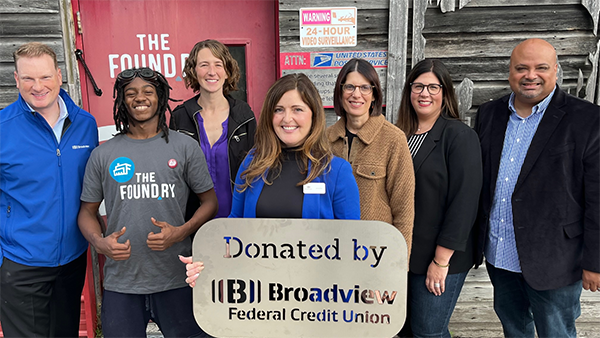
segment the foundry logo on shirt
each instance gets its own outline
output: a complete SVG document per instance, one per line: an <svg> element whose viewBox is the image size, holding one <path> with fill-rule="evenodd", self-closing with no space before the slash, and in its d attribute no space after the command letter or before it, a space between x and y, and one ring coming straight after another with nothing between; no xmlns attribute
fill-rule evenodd
<svg viewBox="0 0 600 338"><path fill-rule="evenodd" d="M119 157L114 160L109 167L109 172L112 178L119 183L123 183L129 181L133 177L135 170L135 166L132 160L126 157Z"/></svg>

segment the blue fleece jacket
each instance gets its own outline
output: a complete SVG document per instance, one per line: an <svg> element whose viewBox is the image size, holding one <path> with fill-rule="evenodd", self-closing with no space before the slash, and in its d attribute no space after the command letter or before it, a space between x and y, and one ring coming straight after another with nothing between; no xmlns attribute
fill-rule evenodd
<svg viewBox="0 0 600 338"><path fill-rule="evenodd" d="M360 205L358 188L349 163L343 159L334 156L330 165L330 170L314 179L311 183L318 182L325 182L325 194L305 194L303 199L302 218L307 219L360 219ZM234 189L231 213L229 217L234 218L256 218L256 205L265 183L262 179L258 179L248 188L241 193ZM243 184L240 174L247 168L253 158L253 150L247 156L238 171L236 178L236 186ZM309 172L311 170L309 162Z"/></svg>
<svg viewBox="0 0 600 338"><path fill-rule="evenodd" d="M31 110L20 95L17 101L0 111L0 265L3 257L27 266L52 267L66 264L77 258L86 250L88 245L77 226L77 217L80 205L80 196L84 171L89 155L98 144L98 135L96 122L93 116L76 105L62 88L60 94L67 108L70 124L66 127L59 145L50 126L40 114Z"/></svg>

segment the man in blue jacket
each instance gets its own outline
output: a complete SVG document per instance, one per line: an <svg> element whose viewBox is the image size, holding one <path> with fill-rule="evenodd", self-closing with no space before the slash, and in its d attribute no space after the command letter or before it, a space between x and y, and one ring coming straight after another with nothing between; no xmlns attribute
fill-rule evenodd
<svg viewBox="0 0 600 338"><path fill-rule="evenodd" d="M78 228L77 221L84 170L90 153L98 144L97 126L94 117L78 107L61 87L62 75L54 51L44 44L33 42L19 47L14 53L15 70L14 74L19 94L18 100L5 108L0 115L0 250L0 320L5 337L78 337L81 294L85 278L87 242Z"/></svg>

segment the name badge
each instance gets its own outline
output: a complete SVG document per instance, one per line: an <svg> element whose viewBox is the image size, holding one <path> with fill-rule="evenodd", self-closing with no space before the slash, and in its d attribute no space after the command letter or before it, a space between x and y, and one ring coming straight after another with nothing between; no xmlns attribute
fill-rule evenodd
<svg viewBox="0 0 600 338"><path fill-rule="evenodd" d="M306 194L325 194L326 192L326 186L324 182L311 182L313 183L308 183L304 185L303 186L303 193Z"/></svg>

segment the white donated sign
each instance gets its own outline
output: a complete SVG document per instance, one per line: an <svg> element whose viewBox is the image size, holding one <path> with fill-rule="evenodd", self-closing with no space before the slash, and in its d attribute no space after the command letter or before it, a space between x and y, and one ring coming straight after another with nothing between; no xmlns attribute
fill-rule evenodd
<svg viewBox="0 0 600 338"><path fill-rule="evenodd" d="M205 267L198 279L193 293L195 318L203 330L212 336L223 337L393 337L402 327L405 321L408 260L406 243L400 232L389 224L377 221L282 219L215 219L202 226L195 236L193 247L193 260L204 262Z"/></svg>

